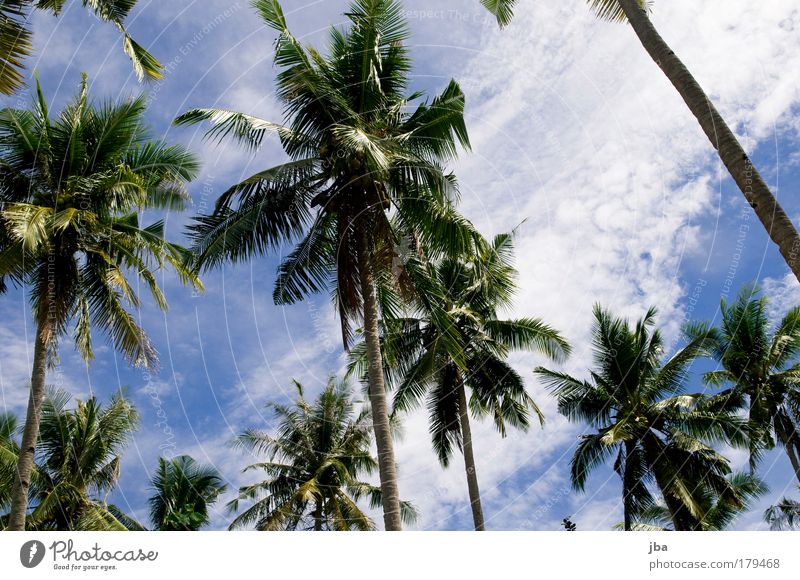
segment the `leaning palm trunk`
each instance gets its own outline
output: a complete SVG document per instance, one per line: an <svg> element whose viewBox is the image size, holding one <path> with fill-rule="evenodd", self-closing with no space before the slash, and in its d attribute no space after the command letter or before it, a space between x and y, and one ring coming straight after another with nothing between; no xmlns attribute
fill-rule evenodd
<svg viewBox="0 0 800 580"><path fill-rule="evenodd" d="M777 201L733 133L690 72L662 38L637 0L617 0L646 51L659 66L679 93L718 153L723 163L753 209L797 279L800 280L800 238L792 222Z"/></svg>
<svg viewBox="0 0 800 580"><path fill-rule="evenodd" d="M18 462L16 475L12 492L12 501L8 527L8 531L24 531L31 475L33 470L36 445L38 439L42 404L44 399L47 364L47 360L52 331L50 323L49 301L46 296L41 302L39 306L37 329L35 340L33 366L29 399Z"/></svg>
<svg viewBox="0 0 800 580"><path fill-rule="evenodd" d="M476 531L484 531L485 528L474 456L469 418L469 412L464 384L462 380L458 387L460 423L466 474L467 478L469 497Z"/></svg>
<svg viewBox="0 0 800 580"><path fill-rule="evenodd" d="M390 427L386 397L378 322L378 308L367 227L362 227L359 236L359 265L364 316L364 333L368 366L369 397L371 406L373 426L378 456L379 472L382 496L385 528L388 532L402 530L399 494L392 438Z"/></svg>

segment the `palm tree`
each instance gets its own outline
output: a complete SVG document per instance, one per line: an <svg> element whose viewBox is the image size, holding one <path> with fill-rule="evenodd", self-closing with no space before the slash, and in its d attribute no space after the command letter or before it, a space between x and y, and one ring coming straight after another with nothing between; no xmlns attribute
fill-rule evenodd
<svg viewBox="0 0 800 580"><path fill-rule="evenodd" d="M799 529L800 525L800 502L784 497L777 505L771 506L765 511L764 516L765 521L770 525L770 529L774 531Z"/></svg>
<svg viewBox="0 0 800 580"><path fill-rule="evenodd" d="M222 476L213 466L200 465L189 455L182 455L169 460L159 457L158 467L151 479L151 484L154 494L149 498L150 510L150 519L155 529L163 531L196 531L209 523L208 507L213 504L226 489Z"/></svg>
<svg viewBox="0 0 800 580"><path fill-rule="evenodd" d="M117 484L120 472L121 453L138 424L138 414L132 404L117 393L105 408L94 396L86 401L77 401L74 408L67 408L71 397L64 391L56 390L49 393L43 404L33 491L33 507L27 518L28 529L47 530L125 530L125 526L115 515L120 509L107 504L107 497ZM4 476L0 478L0 506L6 507L14 479L12 470L3 469ZM0 441L0 448L19 454L19 446L15 443L9 444L13 436L6 433L5 444ZM13 422L7 419L5 425L13 429Z"/></svg>
<svg viewBox="0 0 800 580"><path fill-rule="evenodd" d="M372 508L381 507L382 489L359 480L363 476L373 473L377 464L370 451L372 437L368 409L356 413L349 384L330 379L327 386L313 404L306 401L301 383L294 382L299 398L290 406L269 404L279 420L275 436L251 428L236 439L236 445L256 455L266 455L266 461L247 466L244 471L262 470L267 476L266 480L239 488L238 497L228 504L232 511L238 511L241 501L254 502L233 520L230 529L254 525L257 530L373 530L375 525L356 503L363 497L367 497ZM406 523L416 520L416 510L409 504L401 501L401 515Z"/></svg>
<svg viewBox="0 0 800 580"><path fill-rule="evenodd" d="M697 523L687 521L687 526L704 531L722 531L728 528L735 520L738 515L750 509L752 502L767 491L765 484L753 475L748 473L735 473L729 476L730 487L724 494L720 495L710 488L705 487L700 489L696 499L702 511L702 516ZM672 515L668 507L662 500L646 509L636 517L632 527L633 531L674 531L676 527L673 522Z"/></svg>
<svg viewBox="0 0 800 580"><path fill-rule="evenodd" d="M199 217L191 230L202 267L214 267L226 260L235 262L276 249L286 242L300 242L281 264L273 297L277 304L293 304L308 295L332 287L341 322L344 347L350 347L352 322L362 321L368 350L370 396L383 494L385 529L401 529L399 496L382 369L378 324L382 305L375 289L382 280L388 283L402 230L431 256L441 251L460 252L468 243L473 228L454 211L451 200L456 193L454 178L443 171L441 164L455 157L457 144L469 146L463 115L465 97L454 80L433 100L420 103L421 94L407 92L411 59L403 43L408 37L408 29L399 0L354 0L346 16L350 23L349 29L331 28L327 55L302 45L289 31L280 6L276 0L252 0L252 4L269 26L277 31L275 64L279 67L277 95L284 107L286 124L281 125L222 109L195 109L175 119L179 125L211 120L210 138L232 136L256 148L268 132L276 134L291 161L253 175L222 194L212 215Z"/></svg>
<svg viewBox="0 0 800 580"><path fill-rule="evenodd" d="M58 16L67 0L3 0L0 4L0 93L10 95L23 86L24 58L30 55L32 50L31 33L27 21L33 9L43 10ZM82 0L83 5L104 21L113 23L122 34L123 50L131 60L135 74L139 80L158 80L163 79L161 63L131 37L126 30L124 22L137 0Z"/></svg>
<svg viewBox="0 0 800 580"><path fill-rule="evenodd" d="M165 241L163 221L141 227L137 212L146 209L181 209L188 197L183 186L198 170L197 160L183 148L152 140L144 122L145 99L140 97L117 104L109 102L96 106L89 102L85 74L77 96L56 119L50 119L47 104L37 83L38 98L31 110L7 109L0 110L0 291L7 280L29 289L36 327L31 384L9 529L23 530L48 363L54 362L59 340L74 322L75 347L87 361L93 357L91 334L93 326L106 332L116 348L135 364L152 367L157 365L156 351L127 308L138 308L140 301L128 278L133 273L146 284L159 308L168 306L152 270L170 264L183 282L202 288L189 263L191 254L179 246Z"/></svg>
<svg viewBox="0 0 800 580"><path fill-rule="evenodd" d="M754 211L796 278L800 281L800 237L793 223L777 200L730 128L692 74L660 35L647 14L652 0L586 0L592 10L602 20L629 23L646 51L676 89L697 121L747 201ZM501 26L508 25L513 15L513 9L518 0L481 0L482 4L492 12Z"/></svg>
<svg viewBox="0 0 800 580"><path fill-rule="evenodd" d="M447 468L455 446L462 449L475 530L485 530L471 434L470 411L476 417L492 416L499 432L505 437L507 425L526 430L529 426L529 410L533 410L543 423L543 415L526 391L523 378L505 361L510 350L535 350L543 352L553 360L562 361L571 350L559 333L536 318L503 320L498 317L498 310L510 307L515 289L516 271L512 265L513 243L511 234L500 234L491 243L481 242L473 253L475 259L444 259L430 272L444 299L435 308L449 312L465 348L452 351L428 304L420 305L420 317L384 320L384 353L389 367L388 382L397 384L394 413L417 408L426 397L433 446L441 464ZM363 342L354 352L353 368L364 374L363 366L365 350ZM468 386L471 392L469 400L465 392Z"/></svg>
<svg viewBox="0 0 800 580"><path fill-rule="evenodd" d="M763 450L774 448L776 438L785 450L798 481L800 481L800 428L797 421L800 414L800 363L796 361L800 350L800 307L792 308L771 333L767 296L760 296L758 287L748 285L741 290L735 302L729 305L723 298L720 306L721 326L717 329L708 330L708 324L696 324L693 332L714 337L712 355L722 368L705 374L706 383L716 387L729 386L716 396L731 409L746 409L755 433L760 434L751 439L751 468L755 468Z"/></svg>
<svg viewBox="0 0 800 580"><path fill-rule="evenodd" d="M652 307L633 329L626 320L615 317L599 306L595 306L593 336L595 366L588 381L540 367L535 372L558 399L559 412L570 420L587 422L596 432L582 436L571 462L572 487L581 492L592 469L615 455L613 467L622 480L624 530L631 530L635 519L655 504L649 485L654 482L669 509L676 530L698 529L704 512L698 497L707 489L718 495L730 493L730 483L725 477L731 472L727 460L708 445L720 441L735 445L746 445L745 421L699 394L683 394L683 384L692 361L706 352L707 336L697 336L662 364L663 342L660 332L653 328L656 311Z"/></svg>

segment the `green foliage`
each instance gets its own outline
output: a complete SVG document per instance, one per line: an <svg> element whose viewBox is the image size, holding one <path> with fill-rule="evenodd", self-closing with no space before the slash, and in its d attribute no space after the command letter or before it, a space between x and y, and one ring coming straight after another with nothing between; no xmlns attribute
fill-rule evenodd
<svg viewBox="0 0 800 580"><path fill-rule="evenodd" d="M770 525L770 529L774 531L789 530L794 530L800 528L800 502L784 497L778 504L771 506L765 511L764 516L765 521Z"/></svg>
<svg viewBox="0 0 800 580"><path fill-rule="evenodd" d="M275 64L278 69L277 94L284 110L285 123L274 123L224 109L194 109L178 117L175 122L184 126L209 121L208 139L233 138L256 150L270 134L278 138L290 161L262 171L229 188L219 199L213 214L197 218L190 230L200 267L215 267L226 261L236 262L277 249L287 242L297 245L280 265L273 299L279 304L295 303L310 294L331 289L341 319L343 342L349 347L353 325L361 315L363 302L360 275L364 258L382 279L385 292L402 290L402 275L392 276L396 248L407 235L428 253L457 252L475 233L470 223L457 214L452 203L458 194L454 178L441 167L456 156L457 146L470 147L464 120L464 94L453 80L442 93L429 100L407 90L412 61L404 44L410 34L398 0L356 0L346 14L347 28L331 28L325 53L304 45L290 33L279 2L273 0L251 2L259 14L276 33ZM367 236L366 250L361 248L362 237Z"/></svg>
<svg viewBox="0 0 800 580"><path fill-rule="evenodd" d="M622 22L626 20L625 12L619 4L617 0L586 0L592 12L600 19L615 22ZM513 18L517 0L480 0L481 4L496 17L497 21L500 26L507 26ZM637 0L637 2L642 9L649 11L652 3L652 0Z"/></svg>
<svg viewBox="0 0 800 580"><path fill-rule="evenodd" d="M478 417L490 416L501 434L505 436L507 425L525 430L529 427L531 410L543 421L543 415L526 391L523 379L506 361L510 350L531 350L540 352L554 360L561 361L570 353L570 347L557 331L535 318L505 320L498 318L498 310L510 306L516 286L516 271L513 266L513 247L511 234L501 234L489 242L479 239L468 255L473 257L445 258L427 268L409 269L415 286L430 288L416 300L413 317L385 318L382 345L387 366L386 383L396 388L394 414L420 407L424 398L428 411L433 446L442 465L448 466L454 447L460 448L462 441L458 390L465 386L472 392L468 404L472 414ZM349 371L364 379L366 372L365 347L363 343L353 349Z"/></svg>
<svg viewBox="0 0 800 580"><path fill-rule="evenodd" d="M588 476L597 465L613 459L613 468L623 481L623 503L627 529L657 504L651 490L654 483L667 505L676 529L700 529L709 521L712 498L737 497L728 476L730 472L729 462L709 445L721 442L737 446L747 443L746 422L729 410L719 408L713 400L699 394L683 394L684 383L692 361L708 352L714 342L706 333L699 333L669 359L664 360L661 333L654 327L656 311L652 309L633 327L597 305L594 310L595 324L593 329L594 365L588 381L540 367L535 373L558 399L560 413L572 421L587 423L594 431L581 437L571 462L572 483L576 490L583 490Z"/></svg>
<svg viewBox="0 0 800 580"><path fill-rule="evenodd" d="M209 523L208 509L226 489L223 478L213 466L198 465L192 457L183 455L169 460L159 457L157 469L151 479L151 484L154 494L149 498L150 510L150 519L155 529L162 531L195 531Z"/></svg>
<svg viewBox="0 0 800 580"><path fill-rule="evenodd" d="M9 96L24 85L24 59L32 52L31 33L27 20L34 9L50 12L58 16L67 0L3 0L0 4L0 92ZM133 40L125 29L124 20L135 5L137 0L82 0L82 4L103 20L114 24L122 34L124 50L131 60L134 71L139 81L163 79L163 65L144 48Z"/></svg>
<svg viewBox="0 0 800 580"><path fill-rule="evenodd" d="M82 531L106 531L127 529L119 509L107 504L106 497L116 487L120 473L121 454L138 425L139 418L134 406L120 394L115 394L105 407L93 397L85 401L76 401L74 407L70 405L70 396L62 390L49 390L43 405L39 439L30 493L32 507L26 519L26 529L35 530ZM17 429L14 417L6 414L0 420L0 511L8 508L19 446L16 440Z"/></svg>
<svg viewBox="0 0 800 580"><path fill-rule="evenodd" d="M346 383L332 380L312 404L304 398L303 387L297 382L298 398L291 406L269 404L279 422L273 435L251 428L236 439L236 446L256 456L264 456L265 461L248 466L244 471L264 472L266 480L239 488L238 497L228 504L232 511L238 511L241 503L251 503L232 522L230 529L254 526L258 530L373 530L375 525L357 504L364 497L373 509L381 506L381 489L359 479L376 471L377 463L370 450L372 435L368 410L356 411L350 388ZM405 522L413 522L416 518L416 510L406 502L401 502L401 513Z"/></svg>
<svg viewBox="0 0 800 580"><path fill-rule="evenodd" d="M733 304L722 301L720 307L721 324L718 328L708 328L708 324L695 324L688 329L691 334L706 333L713 340L711 354L721 367L706 374L705 379L710 386L723 388L714 398L720 406L746 412L753 435L750 440L751 468L755 468L764 451L781 444L795 467L800 461L800 429L797 424L800 413L800 363L797 358L800 353L800 307L792 308L773 330L768 313L768 300L757 287L750 285L743 288Z"/></svg>
<svg viewBox="0 0 800 580"><path fill-rule="evenodd" d="M163 221L146 226L139 225L139 211L154 209L182 209L189 196L182 185L197 173L198 161L185 149L152 139L144 123L145 99L141 97L118 103L90 103L85 75L77 95L56 118L51 118L37 81L37 99L30 109L4 109L0 111L0 287L9 281L30 288L30 298L37 314L45 303L51 349L73 321L75 346L87 361L93 357L91 329L102 329L117 348L133 363L153 366L158 362L153 346L128 309L139 307L140 300L128 277L137 276L149 290L158 308L166 309L166 301L154 275L157 269L170 266L184 283L203 288L191 268L189 251L164 239Z"/></svg>
<svg viewBox="0 0 800 580"><path fill-rule="evenodd" d="M730 484L729 488L720 494L709 488L703 488L697 496L704 516L695 529L706 531L722 531L729 528L739 514L750 509L754 500L768 491L766 485L754 475L745 473L734 473L727 477ZM635 517L632 527L633 531L674 531L675 527L672 513L666 503L662 500L645 509ZM691 526L693 522L687 521L683 526ZM623 524L617 524L614 529L621 529Z"/></svg>

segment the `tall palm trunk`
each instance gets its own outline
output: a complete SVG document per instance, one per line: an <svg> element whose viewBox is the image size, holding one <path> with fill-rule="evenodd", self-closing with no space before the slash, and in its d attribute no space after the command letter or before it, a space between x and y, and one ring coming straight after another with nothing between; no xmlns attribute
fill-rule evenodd
<svg viewBox="0 0 800 580"><path fill-rule="evenodd" d="M377 450L385 529L389 531L398 531L402 529L395 459L387 405L378 323L378 309L375 282L368 238L368 227L361 226L359 236L359 265L363 303L364 333L368 366L369 395Z"/></svg>
<svg viewBox="0 0 800 580"><path fill-rule="evenodd" d="M459 380L458 390L460 423L462 439L464 460L468 487L469 497L476 531L484 531L485 527L475 462L474 458L470 422L465 387L463 381Z"/></svg>
<svg viewBox="0 0 800 580"><path fill-rule="evenodd" d="M664 488L660 484L664 501L667 506L673 525L674 531L699 531L702 529L700 523L693 517L689 513L685 506L672 494L664 492Z"/></svg>
<svg viewBox="0 0 800 580"><path fill-rule="evenodd" d="M630 468L630 458L633 454L635 447L635 442L631 441L625 441L625 456L623 476L623 500L624 522L624 531L632 531L632 516L633 512L632 501L633 497L632 492L635 482L633 476L632 468Z"/></svg>
<svg viewBox="0 0 800 580"><path fill-rule="evenodd" d="M315 509L313 513L314 523L314 531L322 531L323 527L323 509L322 502L317 502Z"/></svg>
<svg viewBox="0 0 800 580"><path fill-rule="evenodd" d="M776 433L784 447L798 481L800 484L800 459L797 454L800 450L800 440L794 427L790 420L783 413L779 412L774 419Z"/></svg>
<svg viewBox="0 0 800 580"><path fill-rule="evenodd" d="M645 49L678 91L719 155L723 163L753 209L795 276L800 281L800 238L792 222L774 197L735 136L690 72L659 34L637 0L617 0Z"/></svg>
<svg viewBox="0 0 800 580"><path fill-rule="evenodd" d="M29 398L16 475L12 491L12 500L9 518L8 531L24 531L30 482L34 464L34 456L39 433L41 409L45 393L45 386L47 366L47 357L52 333L51 329L49 307L49 299L45 296L39 305L39 309L34 349L33 366Z"/></svg>

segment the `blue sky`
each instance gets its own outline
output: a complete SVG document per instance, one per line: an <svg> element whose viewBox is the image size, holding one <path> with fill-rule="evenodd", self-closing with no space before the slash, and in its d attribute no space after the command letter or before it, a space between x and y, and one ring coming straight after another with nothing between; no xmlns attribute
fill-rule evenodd
<svg viewBox="0 0 800 580"><path fill-rule="evenodd" d="M488 235L510 230L524 220L516 245L521 287L513 314L539 316L563 331L576 347L564 370L583 376L591 361L588 345L592 303L599 302L626 316L640 317L651 303L660 307L659 323L673 347L686 317L714 320L721 296L732 299L742 284L756 280L768 290L778 316L800 301L800 290L682 102L626 26L595 21L582 0L522 2L514 24L501 32L475 1L405 2L413 36L414 88L434 93L455 76L465 90L473 149L454 166L461 182L463 212ZM292 397L291 378L299 378L313 394L343 365L337 320L326 296L290 307L273 306L270 296L279 254L204 275L206 294L195 297L168 275L163 279L171 307L166 316L147 305L138 313L159 349L162 370L153 377L130 367L108 347L97 348L97 358L88 370L65 339L59 368L49 380L83 398L92 392L104 399L123 386L142 412L142 426L126 452L116 501L144 520L148 479L159 455L186 453L218 467L233 488L246 481L239 470L253 459L229 448L228 441L245 427L270 428L264 402ZM170 127L171 119L192 106L219 106L278 120L282 115L273 95L272 32L260 22L246 0L140 1L127 23L134 37L167 65L167 79L144 88L136 83L114 28L91 17L74 1L60 19L41 14L34 17L36 56L29 59L55 109L74 93L82 71L88 72L94 98L119 98L148 91L153 134L188 145L202 157L204 171L190 187L195 208L166 217L171 238L178 239L192 214L207 209L229 184L284 159L272 140L253 156L232 144L203 143L201 130ZM800 222L800 156L797 152L800 54L800 13L792 0L777 0L759 8L744 0L730 0L723 11L712 0L662 0L655 5L653 21L703 85L742 140L795 223ZM530 371L544 360L534 354L519 354L512 359L547 416L547 427L501 439L488 423L475 425L477 463L489 528L495 529L558 529L562 517L571 516L581 529L609 529L621 519L619 479L609 470L598 470L582 495L569 489L568 462L582 427L566 423ZM423 411L409 417L397 448L401 495L421 507L420 529L469 529L471 522L463 473L458 462L442 471L431 450ZM32 329L25 294L15 290L0 299L0 407L23 413L30 365ZM320 47L329 25L342 22L345 0L285 1L283 5L294 35ZM762 509L785 494L796 494L787 460L778 452L768 454L761 469L771 492L735 524L741 529L763 529ZM231 518L220 506L213 513L214 528L223 528ZM30 97L27 92L3 100L5 106L26 106ZM729 455L736 466L744 466L746 455L737 450ZM689 390L702 388L695 377Z"/></svg>

